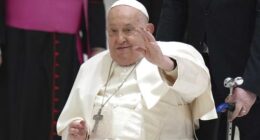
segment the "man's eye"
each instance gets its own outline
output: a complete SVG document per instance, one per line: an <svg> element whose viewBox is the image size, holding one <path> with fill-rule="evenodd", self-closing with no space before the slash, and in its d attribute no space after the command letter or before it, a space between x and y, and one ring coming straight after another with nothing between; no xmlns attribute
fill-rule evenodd
<svg viewBox="0 0 260 140"><path fill-rule="evenodd" d="M111 30L112 33L116 33L116 30Z"/></svg>
<svg viewBox="0 0 260 140"><path fill-rule="evenodd" d="M134 30L130 29L125 29L124 32L126 33L130 33Z"/></svg>
<svg viewBox="0 0 260 140"><path fill-rule="evenodd" d="M117 30L112 30L114 29L110 30L109 29L109 33L110 35L118 33L117 32Z"/></svg>

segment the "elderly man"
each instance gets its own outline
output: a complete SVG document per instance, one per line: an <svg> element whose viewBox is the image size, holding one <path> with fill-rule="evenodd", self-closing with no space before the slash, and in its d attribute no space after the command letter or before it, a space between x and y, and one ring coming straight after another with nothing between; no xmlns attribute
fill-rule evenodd
<svg viewBox="0 0 260 140"><path fill-rule="evenodd" d="M186 44L174 42L157 42L152 35L154 29L152 24L148 23L149 18L146 10L143 5L135 0L119 0L114 3L109 10L107 18L107 30L109 38L109 50L97 55L86 62L82 65L75 82L69 98L59 118L57 125L58 134L62 136L63 140L83 140L87 139L94 140L114 139L123 140L194 140L194 130L198 125L198 119L203 119L207 120L216 118L216 113L214 107L214 103L211 92L210 77L207 69L200 54L192 47Z"/></svg>

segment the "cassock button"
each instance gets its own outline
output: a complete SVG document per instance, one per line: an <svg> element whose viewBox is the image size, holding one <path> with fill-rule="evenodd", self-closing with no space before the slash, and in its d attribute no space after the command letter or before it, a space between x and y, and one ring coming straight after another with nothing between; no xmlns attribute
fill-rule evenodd
<svg viewBox="0 0 260 140"><path fill-rule="evenodd" d="M53 87L55 91L59 90L61 88L59 86L55 86Z"/></svg>
<svg viewBox="0 0 260 140"><path fill-rule="evenodd" d="M53 101L56 102L54 103L59 102L59 98L54 98Z"/></svg>
<svg viewBox="0 0 260 140"><path fill-rule="evenodd" d="M54 55L56 58L59 54L59 52L55 51L54 54Z"/></svg>

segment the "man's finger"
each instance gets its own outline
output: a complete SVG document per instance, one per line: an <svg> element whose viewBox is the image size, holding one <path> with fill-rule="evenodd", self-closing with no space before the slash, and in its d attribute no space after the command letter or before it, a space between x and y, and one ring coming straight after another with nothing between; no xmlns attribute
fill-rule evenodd
<svg viewBox="0 0 260 140"><path fill-rule="evenodd" d="M246 107L243 106L241 109L239 114L238 117L241 117L247 115L248 111Z"/></svg>
<svg viewBox="0 0 260 140"><path fill-rule="evenodd" d="M229 113L230 115L229 117L228 115L228 120L231 121L232 121L237 117L238 117L240 112L242 108L242 103L241 105L238 101L235 105L235 110L234 111Z"/></svg>
<svg viewBox="0 0 260 140"><path fill-rule="evenodd" d="M135 30L141 35L141 36L144 40L145 42L149 42L148 38L147 37L144 32L144 28L139 28Z"/></svg>

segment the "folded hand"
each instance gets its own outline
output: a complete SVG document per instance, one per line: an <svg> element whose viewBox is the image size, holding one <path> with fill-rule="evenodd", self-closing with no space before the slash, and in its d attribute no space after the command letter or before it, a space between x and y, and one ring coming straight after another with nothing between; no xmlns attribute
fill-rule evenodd
<svg viewBox="0 0 260 140"><path fill-rule="evenodd" d="M86 124L84 120L76 120L70 123L68 133L69 131L69 140L86 140L87 133L87 129Z"/></svg>

